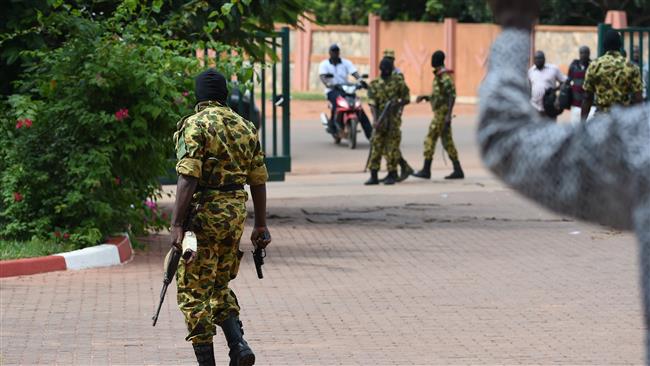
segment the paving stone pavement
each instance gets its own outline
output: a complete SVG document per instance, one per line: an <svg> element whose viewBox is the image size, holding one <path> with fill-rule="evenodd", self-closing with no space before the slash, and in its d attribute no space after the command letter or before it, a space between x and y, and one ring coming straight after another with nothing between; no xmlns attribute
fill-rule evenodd
<svg viewBox="0 0 650 366"><path fill-rule="evenodd" d="M643 334L638 287L637 245L632 235L573 221L543 211L508 190L475 185L476 189L460 191L457 186L446 186L425 197L416 193L423 183L411 183L390 195L378 194L383 187L362 195L291 198L289 194L269 202L270 224L274 241L267 254L264 280L257 280L250 253L245 256L238 278L233 283L241 303L246 336L258 356L258 365L395 365L528 364L603 365L641 364ZM31 364L86 365L194 365L192 347L184 341L185 327L175 301L176 290L171 287L156 328L150 322L159 293L162 277L162 260L169 236L162 234L142 239L144 247L129 264L110 268L61 272L0 280L0 361L1 365ZM227 365L224 339L220 333L215 339L218 365Z"/></svg>

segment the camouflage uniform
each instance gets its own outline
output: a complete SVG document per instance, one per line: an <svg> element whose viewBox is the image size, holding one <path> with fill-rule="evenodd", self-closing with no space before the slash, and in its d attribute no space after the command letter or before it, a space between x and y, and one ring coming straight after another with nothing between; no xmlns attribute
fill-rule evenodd
<svg viewBox="0 0 650 366"><path fill-rule="evenodd" d="M372 150L368 165L368 169L373 170L379 170L382 156L386 158L388 171L396 171L400 156L399 148L401 140L401 119L399 109L393 108L383 123L382 129L376 130L372 140ZM389 100L397 101L398 99L407 100L411 94L402 76L393 74L386 79L380 78L373 80L370 84L368 90L368 98L372 100L377 110L377 113L381 113Z"/></svg>
<svg viewBox="0 0 650 366"><path fill-rule="evenodd" d="M449 110L449 99L457 97L453 80L447 70L440 72L436 72L433 84L433 89L430 101L434 116L429 126L429 130L424 142L424 158L427 160L432 160L438 138L440 137L444 148L452 161L458 161L458 154L453 141L451 125L445 126L445 118Z"/></svg>
<svg viewBox="0 0 650 366"><path fill-rule="evenodd" d="M196 344L211 343L216 327L231 315L238 315L240 309L235 294L229 287L229 282L236 277L243 252L239 251L239 242L243 232L246 215L246 203L248 196L245 190L226 192L210 189L232 185L255 185L264 184L268 178L263 152L258 141L257 131L253 124L236 114L229 108L214 102L205 102L197 104L196 113L181 120L174 138L178 162L176 166L176 173L199 178L198 188L192 199L193 217L190 227L199 240L196 260L186 268L182 259L179 265L177 276L178 304L185 317L189 333L186 339Z"/></svg>
<svg viewBox="0 0 650 366"><path fill-rule="evenodd" d="M609 51L604 55L591 63L587 70L583 86L584 91L594 93L598 112L608 112L611 107L616 104L626 106L631 104L633 94L642 92L643 87L640 70L637 66L630 63L618 52L614 51Z"/></svg>

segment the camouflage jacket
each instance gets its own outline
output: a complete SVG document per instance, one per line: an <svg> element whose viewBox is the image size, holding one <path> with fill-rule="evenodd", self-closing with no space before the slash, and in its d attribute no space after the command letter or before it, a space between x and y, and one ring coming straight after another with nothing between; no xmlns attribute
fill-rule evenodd
<svg viewBox="0 0 650 366"><path fill-rule="evenodd" d="M376 108L378 113L382 112L387 102L391 100L395 102L398 100L408 100L410 97L410 91L404 80L404 77L400 74L392 74L387 79L377 78L370 83L368 89L368 98L372 101ZM392 120L399 118L399 108L392 108L389 117Z"/></svg>
<svg viewBox="0 0 650 366"><path fill-rule="evenodd" d="M264 153L260 146L255 126L250 122L242 118L229 108L214 102L202 102L197 105L194 114L180 120L174 138L177 160L176 173L199 178L199 187L217 187L234 184L244 184L257 185L265 183L269 179L264 161Z"/></svg>
<svg viewBox="0 0 650 366"><path fill-rule="evenodd" d="M456 98L456 91L453 79L448 71L444 69L439 72L436 72L433 83L432 93L430 97L430 101L433 112L442 109L446 110L449 103L449 98Z"/></svg>
<svg viewBox="0 0 650 366"><path fill-rule="evenodd" d="M630 63L618 52L610 51L594 61L588 67L583 86L583 89L588 92L594 93L597 107L601 111L608 111L612 106L617 104L626 106L631 103L633 95L638 92L642 92L642 82L640 70L637 66Z"/></svg>

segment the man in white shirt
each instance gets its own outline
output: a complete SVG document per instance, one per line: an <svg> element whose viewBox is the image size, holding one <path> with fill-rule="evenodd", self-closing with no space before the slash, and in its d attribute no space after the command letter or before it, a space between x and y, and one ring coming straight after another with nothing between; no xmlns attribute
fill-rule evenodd
<svg viewBox="0 0 650 366"><path fill-rule="evenodd" d="M536 51L534 58L534 65L528 70L528 76L531 87L531 103L535 109L548 118L555 119L556 117L547 115L544 110L544 104L543 104L545 92L549 89L553 89L557 87L557 82L563 83L568 79L555 65L547 64L545 62L545 54L541 51Z"/></svg>
<svg viewBox="0 0 650 366"><path fill-rule="evenodd" d="M337 96L341 95L341 92L333 88L334 85L346 83L348 82L349 75L351 75L356 79L362 79L356 68L351 61L340 57L340 47L336 44L332 44L329 49L329 58L321 62L319 66L319 76L326 88L325 93L331 105L331 116L328 122L328 133L335 133L336 129L334 125L334 120L336 109L336 100ZM368 119L365 113L361 113L360 119L365 135L369 138L372 132L372 128Z"/></svg>

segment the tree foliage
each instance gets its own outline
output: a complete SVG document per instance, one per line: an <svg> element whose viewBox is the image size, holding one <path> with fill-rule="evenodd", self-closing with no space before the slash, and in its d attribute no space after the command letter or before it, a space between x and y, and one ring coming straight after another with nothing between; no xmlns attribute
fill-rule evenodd
<svg viewBox="0 0 650 366"><path fill-rule="evenodd" d="M330 24L367 24L368 13L375 13L381 16L383 20L422 21L440 21L447 17L457 18L462 22L492 22L492 16L484 0L366 0L362 1L348 0L309 0L319 22ZM593 25L603 21L607 10L627 10L630 25L650 25L650 0L579 0L575 1L555 0L544 0L540 20L541 24L578 25Z"/></svg>
<svg viewBox="0 0 650 366"><path fill-rule="evenodd" d="M78 1L47 0L33 1L11 3L15 13L3 13L2 53L0 59L13 70L9 76L3 65L6 93L0 103L0 240L48 239L55 241L67 240L82 245L91 245L114 233L127 231L137 236L164 227L167 220L154 202L161 196L158 180L170 166L168 157L173 156L171 136L181 115L190 113L193 103L193 78L202 68L194 55L195 48L209 47L222 56L216 67L226 75L236 76L238 81L250 82L253 72L250 61L262 57L268 47L257 35L273 31L275 20L296 24L300 2L291 0L253 2L249 0L231 1L92 0ZM254 15L264 3L269 7L263 15Z"/></svg>

